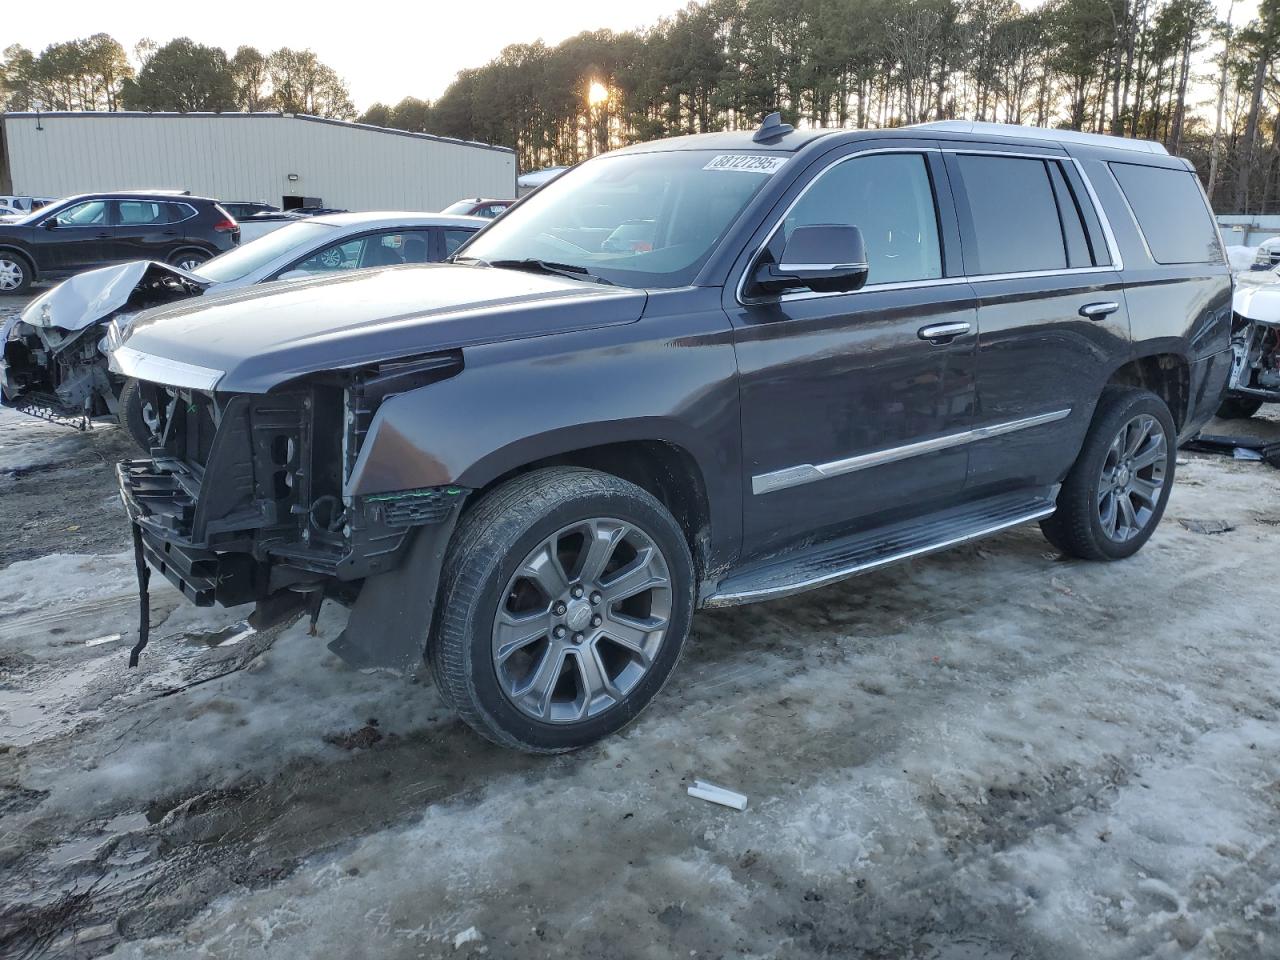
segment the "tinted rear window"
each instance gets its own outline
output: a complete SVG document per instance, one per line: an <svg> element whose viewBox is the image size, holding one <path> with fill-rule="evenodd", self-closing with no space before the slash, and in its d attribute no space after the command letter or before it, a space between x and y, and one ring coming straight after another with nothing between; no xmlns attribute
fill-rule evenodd
<svg viewBox="0 0 1280 960"><path fill-rule="evenodd" d="M1057 205L1046 164L1042 160L991 156L959 155L957 159L971 216L973 236L966 247L967 259L977 260L970 272L994 274L1063 269L1068 266L1066 245Z"/></svg>
<svg viewBox="0 0 1280 960"><path fill-rule="evenodd" d="M1216 228L1207 210L1199 184L1192 172L1123 163L1111 163L1110 167L1132 209L1154 260L1162 264L1222 262L1223 256Z"/></svg>

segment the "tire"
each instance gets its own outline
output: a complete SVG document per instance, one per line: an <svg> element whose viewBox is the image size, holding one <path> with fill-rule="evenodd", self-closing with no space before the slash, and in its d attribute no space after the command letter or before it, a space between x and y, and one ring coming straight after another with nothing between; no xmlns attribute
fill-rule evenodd
<svg viewBox="0 0 1280 960"><path fill-rule="evenodd" d="M29 262L19 255L5 251L0 251L0 295L21 295L28 292L34 277L34 272Z"/></svg>
<svg viewBox="0 0 1280 960"><path fill-rule="evenodd" d="M1262 406L1263 400L1251 397L1227 396L1222 401L1216 412L1217 417L1223 419L1247 419L1253 417Z"/></svg>
<svg viewBox="0 0 1280 960"><path fill-rule="evenodd" d="M202 264L211 259L210 255L203 251L195 249L186 249L171 255L169 259L169 264L185 270L192 271Z"/></svg>
<svg viewBox="0 0 1280 960"><path fill-rule="evenodd" d="M142 400L137 379L127 378L117 399L117 421L121 429L127 432L144 452L150 453L153 435L143 416Z"/></svg>
<svg viewBox="0 0 1280 960"><path fill-rule="evenodd" d="M1059 493L1056 512L1041 522L1041 529L1050 542L1065 553L1081 559L1110 561L1130 557L1144 545L1159 524L1173 485L1176 457L1176 428L1166 403L1151 392L1134 388L1108 387L1103 393L1078 458L1068 474ZM1134 451L1129 449L1142 430L1140 424L1149 429Z"/></svg>
<svg viewBox="0 0 1280 960"><path fill-rule="evenodd" d="M460 521L445 561L436 627L427 645L427 660L442 695L474 730L498 745L528 752L548 754L582 748L628 725L660 690L678 660L692 621L694 571L686 536L669 512L649 493L617 477L580 468L560 467L537 470L513 479L485 495ZM520 636L499 647L499 617L529 617L529 624L509 629ZM593 542L608 565L597 578L587 569L586 543ZM624 599L623 594L640 583L659 583L665 573L665 582ZM608 633L629 637L630 646L620 646ZM596 683L597 696L585 696L590 676Z"/></svg>

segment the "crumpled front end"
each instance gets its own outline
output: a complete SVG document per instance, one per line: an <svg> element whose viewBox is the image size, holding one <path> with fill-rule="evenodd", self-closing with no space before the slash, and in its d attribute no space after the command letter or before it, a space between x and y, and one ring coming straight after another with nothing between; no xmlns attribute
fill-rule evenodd
<svg viewBox="0 0 1280 960"><path fill-rule="evenodd" d="M95 270L73 277L33 300L20 314L10 319L0 331L0 402L34 416L83 428L91 417L115 414L121 380L108 370L104 339L109 325L149 307L199 295L211 284L200 277L161 263L143 261Z"/></svg>
<svg viewBox="0 0 1280 960"><path fill-rule="evenodd" d="M298 610L310 600L314 610L325 595L350 603L364 579L391 571L402 563L419 528L450 530L467 492L455 487L395 491L360 497L344 494L344 485L379 402L390 392L422 385L454 373L462 361L455 353L318 378L265 394L233 394L140 381L143 399L157 414L157 434L150 458L124 461L117 467L121 498L140 535L136 543L143 559L198 605L259 603L259 609Z"/></svg>
<svg viewBox="0 0 1280 960"><path fill-rule="evenodd" d="M1233 362L1228 384L1228 393L1260 399L1266 402L1280 402L1280 291L1266 286L1238 290L1233 302L1232 347Z"/></svg>

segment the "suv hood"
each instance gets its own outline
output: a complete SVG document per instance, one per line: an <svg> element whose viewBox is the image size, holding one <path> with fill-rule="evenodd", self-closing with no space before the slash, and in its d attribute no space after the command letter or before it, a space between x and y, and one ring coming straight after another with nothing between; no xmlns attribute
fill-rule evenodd
<svg viewBox="0 0 1280 960"><path fill-rule="evenodd" d="M126 375L177 386L259 393L298 376L484 343L531 337L637 321L647 300L645 292L522 271L467 264L430 264L374 269L310 280L277 282L209 296L141 313L113 346L112 369Z"/></svg>
<svg viewBox="0 0 1280 960"><path fill-rule="evenodd" d="M1236 314L1253 321L1272 326L1280 325L1280 283L1272 283L1237 287L1233 301L1233 309Z"/></svg>

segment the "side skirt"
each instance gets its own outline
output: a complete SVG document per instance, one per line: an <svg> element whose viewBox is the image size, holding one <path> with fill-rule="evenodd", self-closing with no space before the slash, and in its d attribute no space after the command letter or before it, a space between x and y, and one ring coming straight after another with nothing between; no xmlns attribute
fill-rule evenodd
<svg viewBox="0 0 1280 960"><path fill-rule="evenodd" d="M704 602L703 607L722 607L790 596L898 562L937 551L1051 515L1056 510L1057 485L980 500L926 516L830 541L750 565L728 574Z"/></svg>

